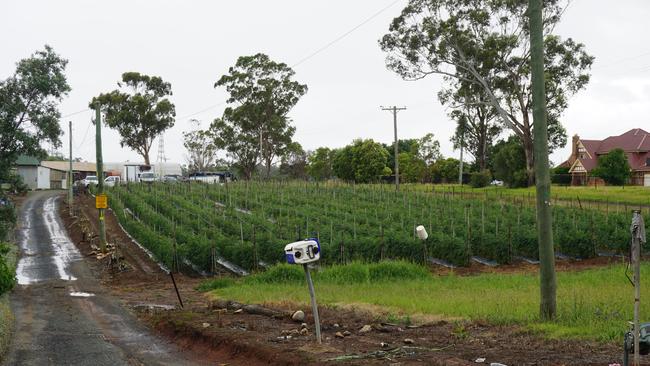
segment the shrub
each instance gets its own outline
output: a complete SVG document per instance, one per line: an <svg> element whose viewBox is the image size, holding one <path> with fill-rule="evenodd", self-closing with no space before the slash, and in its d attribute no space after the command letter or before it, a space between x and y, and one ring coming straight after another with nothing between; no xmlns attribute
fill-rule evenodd
<svg viewBox="0 0 650 366"><path fill-rule="evenodd" d="M626 153L622 149L614 149L606 154L599 157L598 160L597 167L592 171L593 175L602 178L607 184L614 185L624 185L629 179L631 175L630 167Z"/></svg>
<svg viewBox="0 0 650 366"><path fill-rule="evenodd" d="M551 175L551 180L553 184L564 185L570 185L571 181L571 175L569 172L569 168L567 167L557 167L552 170Z"/></svg>
<svg viewBox="0 0 650 366"><path fill-rule="evenodd" d="M398 280L411 280L429 277L429 273L425 267L404 261L384 261L382 262L374 263L368 265L369 275L369 280L372 282Z"/></svg>
<svg viewBox="0 0 650 366"><path fill-rule="evenodd" d="M489 170L484 170L480 172L474 172L470 174L470 185L474 188L480 188L485 187L489 185L491 181L491 174Z"/></svg>
<svg viewBox="0 0 650 366"><path fill-rule="evenodd" d="M6 255L9 251L9 246L3 243L0 243L0 294L4 293L11 290L14 286L16 282L15 277L15 272L14 268L9 265L6 260Z"/></svg>

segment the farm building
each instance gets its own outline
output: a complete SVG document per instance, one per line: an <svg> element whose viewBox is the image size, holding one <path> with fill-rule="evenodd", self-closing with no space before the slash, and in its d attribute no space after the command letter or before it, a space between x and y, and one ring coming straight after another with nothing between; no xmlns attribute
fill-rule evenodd
<svg viewBox="0 0 650 366"><path fill-rule="evenodd" d="M104 170L110 175L120 175L123 182L137 182L139 179L139 175L144 172L153 172L157 177L161 177L165 175L182 175L181 165L179 163L167 162L158 162L154 164L147 165L142 162L127 162L122 163L118 162L112 162L104 163Z"/></svg>
<svg viewBox="0 0 650 366"><path fill-rule="evenodd" d="M578 135L574 135L572 141L572 153L570 157L563 165L569 167L569 171L572 185L583 185L598 184L602 181L597 178L590 175L590 172L597 166L598 158L614 149L621 148L626 154L632 171L631 184L635 185L650 186L650 134L642 129L638 128L628 131L618 136L610 136L603 140L591 140L581 139Z"/></svg>
<svg viewBox="0 0 650 366"><path fill-rule="evenodd" d="M67 175L69 167L69 162L65 161L39 161L36 157L20 156L16 163L16 169L18 174L26 185L32 190L43 189L61 189L67 187ZM73 162L74 180L84 179L86 175L92 175L96 174L96 167L95 163L81 162Z"/></svg>

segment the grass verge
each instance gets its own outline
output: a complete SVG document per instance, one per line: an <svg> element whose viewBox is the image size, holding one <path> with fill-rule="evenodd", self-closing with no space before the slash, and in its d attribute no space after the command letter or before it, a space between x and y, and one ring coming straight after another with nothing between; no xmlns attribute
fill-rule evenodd
<svg viewBox="0 0 650 366"><path fill-rule="evenodd" d="M373 264L354 263L346 266L331 266L313 275L319 304L335 306L342 304L364 304L381 307L397 316L425 316L486 321L495 324L516 324L550 338L577 338L604 341L621 341L623 332L628 328L627 321L632 319L633 301L633 288L625 277L623 264L578 272L558 272L558 319L553 322L541 322L538 317L539 297L538 276L531 274L488 274L466 277L454 276L436 276L428 274L424 268L403 262L384 262ZM267 303L287 301L308 304L309 298L301 268L297 266L279 265L265 272L237 281L218 281L211 292L213 296L251 303ZM641 302L641 320L648 320L650 316L650 302ZM642 264L642 278L650 277L650 264ZM379 266L383 266L380 272L385 275L374 277L370 274ZM649 288L644 286L641 296L646 299L650 296ZM203 290L209 290L210 286L205 284Z"/></svg>
<svg viewBox="0 0 650 366"><path fill-rule="evenodd" d="M579 204L577 200L581 200L583 205L587 202L594 202L599 203L598 208L605 209L606 204L609 204L608 210L613 211L618 209L623 210L623 207L618 208L617 203L622 204L646 206L650 205L650 187L636 186L561 186L553 185L551 189L551 195L553 199L564 201L573 201L575 205ZM512 188L491 186L482 188L473 188L468 185L461 186L456 184L439 184L434 187L436 192L454 192L458 194L463 193L475 194L479 197L486 197L489 199L501 197L519 199L533 203L536 195L534 186L523 188ZM432 190L431 185L413 185L415 190Z"/></svg>

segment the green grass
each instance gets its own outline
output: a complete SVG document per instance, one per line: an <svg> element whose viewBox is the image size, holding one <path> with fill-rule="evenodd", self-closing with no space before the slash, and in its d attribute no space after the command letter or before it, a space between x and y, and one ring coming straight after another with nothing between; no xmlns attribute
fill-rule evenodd
<svg viewBox="0 0 650 366"><path fill-rule="evenodd" d="M383 271L392 275L374 278L370 275L372 266L356 263L351 266L333 266L313 275L319 303L334 306L345 304L364 304L381 307L395 316L458 318L473 320L484 320L494 324L517 324L551 338L582 338L603 341L619 341L627 327L627 321L632 319L633 299L633 289L624 275L624 267L619 265L578 272L558 272L558 319L553 322L541 322L538 318L539 297L538 276L531 274L486 274L478 276L462 277L454 275L436 276L425 273L423 268L402 262L378 264L386 267ZM287 301L308 304L309 298L301 268L283 265L212 291L213 296L245 302L258 303ZM650 301L642 301L641 320L650 320ZM650 264L643 264L642 269L642 278L650 278ZM650 299L650 292L647 286L642 288L642 299Z"/></svg>
<svg viewBox="0 0 650 366"><path fill-rule="evenodd" d="M627 186L623 187L613 186L559 186L553 185L551 189L552 198L565 201L575 201L574 203L578 206L578 198L583 202L598 202L603 209L606 202L611 203L610 210L615 210L616 203L635 205L650 205L650 187L634 186ZM442 192L469 193L480 195L488 195L488 197L499 197L521 199L533 201L535 198L535 187L521 188L515 188L497 187L493 186L482 188L473 188L468 185L463 185L437 184L434 189L438 192ZM428 191L432 190L431 185L409 185L418 190L423 189Z"/></svg>
<svg viewBox="0 0 650 366"><path fill-rule="evenodd" d="M6 293L0 296L0 360L7 351L11 341L13 333L14 317L10 307L9 293ZM15 270L17 264L18 248L15 244L6 244L9 251L2 255L8 267ZM1 242L0 245L5 245Z"/></svg>

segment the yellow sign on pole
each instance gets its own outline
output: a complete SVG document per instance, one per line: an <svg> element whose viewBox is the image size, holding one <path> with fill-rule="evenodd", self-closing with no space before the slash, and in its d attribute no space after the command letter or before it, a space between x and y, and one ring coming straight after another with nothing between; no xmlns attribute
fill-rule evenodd
<svg viewBox="0 0 650 366"><path fill-rule="evenodd" d="M96 197L96 208L99 209L104 209L108 208L108 199L106 194L98 194Z"/></svg>

